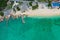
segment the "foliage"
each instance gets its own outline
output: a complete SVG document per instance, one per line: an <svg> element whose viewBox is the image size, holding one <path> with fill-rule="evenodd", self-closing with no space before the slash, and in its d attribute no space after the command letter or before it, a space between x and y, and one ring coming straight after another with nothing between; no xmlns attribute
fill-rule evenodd
<svg viewBox="0 0 60 40"><path fill-rule="evenodd" d="M20 9L18 6L17 8L18 12Z"/></svg>
<svg viewBox="0 0 60 40"><path fill-rule="evenodd" d="M9 5L5 8L10 9L12 8L12 7L11 3L10 5Z"/></svg>
<svg viewBox="0 0 60 40"><path fill-rule="evenodd" d="M17 2L21 5L23 2Z"/></svg>
<svg viewBox="0 0 60 40"><path fill-rule="evenodd" d="M53 6L51 5L51 1L48 1L48 7L49 7Z"/></svg>
<svg viewBox="0 0 60 40"><path fill-rule="evenodd" d="M38 8L38 4L34 6L32 6L32 10L34 10Z"/></svg>
<svg viewBox="0 0 60 40"><path fill-rule="evenodd" d="M29 5L32 6L32 2L30 2Z"/></svg>
<svg viewBox="0 0 60 40"><path fill-rule="evenodd" d="M0 15L3 16L4 16L4 13L0 11Z"/></svg>
<svg viewBox="0 0 60 40"><path fill-rule="evenodd" d="M0 11L2 11L7 5L7 1L9 0L0 0Z"/></svg>

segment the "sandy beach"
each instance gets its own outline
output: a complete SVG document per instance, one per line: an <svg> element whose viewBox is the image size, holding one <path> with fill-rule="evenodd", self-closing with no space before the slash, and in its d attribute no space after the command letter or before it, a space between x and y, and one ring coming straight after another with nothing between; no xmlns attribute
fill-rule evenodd
<svg viewBox="0 0 60 40"><path fill-rule="evenodd" d="M17 11L15 15L24 15L22 14L27 15L30 17L35 16L59 16L60 14L60 9L38 9L34 10L29 10L23 13L22 13L19 11Z"/></svg>

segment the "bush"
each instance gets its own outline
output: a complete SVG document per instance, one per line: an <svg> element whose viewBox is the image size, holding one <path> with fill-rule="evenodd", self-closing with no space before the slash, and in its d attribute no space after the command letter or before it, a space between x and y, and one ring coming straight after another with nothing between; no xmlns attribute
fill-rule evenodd
<svg viewBox="0 0 60 40"><path fill-rule="evenodd" d="M4 13L2 12L0 12L0 16L4 16Z"/></svg>
<svg viewBox="0 0 60 40"><path fill-rule="evenodd" d="M0 11L2 11L7 5L7 1L9 0L0 0Z"/></svg>
<svg viewBox="0 0 60 40"><path fill-rule="evenodd" d="M20 11L20 9L21 8L17 7L17 10Z"/></svg>
<svg viewBox="0 0 60 40"><path fill-rule="evenodd" d="M34 10L38 8L38 3L36 6L32 6L32 10Z"/></svg>
<svg viewBox="0 0 60 40"><path fill-rule="evenodd" d="M17 2L21 5L23 2Z"/></svg>
<svg viewBox="0 0 60 40"><path fill-rule="evenodd" d="M9 5L5 8L10 9L12 8L12 7L11 3L10 5Z"/></svg>
<svg viewBox="0 0 60 40"><path fill-rule="evenodd" d="M52 1L48 1L48 7L52 7L51 2Z"/></svg>
<svg viewBox="0 0 60 40"><path fill-rule="evenodd" d="M30 2L29 5L32 6L32 2Z"/></svg>

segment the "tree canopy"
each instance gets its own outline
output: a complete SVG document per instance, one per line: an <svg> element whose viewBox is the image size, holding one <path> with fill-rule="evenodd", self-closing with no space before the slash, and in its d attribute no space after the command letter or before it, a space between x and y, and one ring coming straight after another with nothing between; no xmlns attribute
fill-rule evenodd
<svg viewBox="0 0 60 40"><path fill-rule="evenodd" d="M0 11L2 11L7 5L8 0L0 0Z"/></svg>
<svg viewBox="0 0 60 40"><path fill-rule="evenodd" d="M4 16L4 13L0 11L0 16Z"/></svg>

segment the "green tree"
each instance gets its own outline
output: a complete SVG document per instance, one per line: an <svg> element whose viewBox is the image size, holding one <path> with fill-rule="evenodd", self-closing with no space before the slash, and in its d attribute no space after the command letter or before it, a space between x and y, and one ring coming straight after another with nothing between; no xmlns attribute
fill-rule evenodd
<svg viewBox="0 0 60 40"><path fill-rule="evenodd" d="M38 8L38 4L37 2L35 6L32 6L32 10L34 10Z"/></svg>
<svg viewBox="0 0 60 40"><path fill-rule="evenodd" d="M52 7L51 2L53 1L49 0L48 1L48 7Z"/></svg>
<svg viewBox="0 0 60 40"><path fill-rule="evenodd" d="M4 16L4 13L0 11L0 16Z"/></svg>
<svg viewBox="0 0 60 40"><path fill-rule="evenodd" d="M2 11L7 5L8 0L0 0L0 11Z"/></svg>

